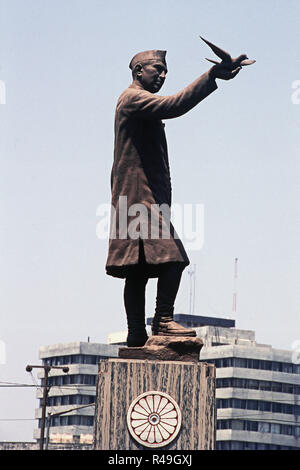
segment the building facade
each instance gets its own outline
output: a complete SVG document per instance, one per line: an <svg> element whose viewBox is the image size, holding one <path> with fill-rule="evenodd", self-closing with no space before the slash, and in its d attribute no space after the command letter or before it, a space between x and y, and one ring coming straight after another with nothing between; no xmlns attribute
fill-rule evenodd
<svg viewBox="0 0 300 470"><path fill-rule="evenodd" d="M204 344L200 354L200 361L212 363L216 366L216 394L217 416L216 448L222 450L277 450L300 449L300 363L293 363L293 355L291 351L275 349L268 345L260 344L255 341L255 331L235 329L235 320L191 315L178 314L173 318L183 326L195 328L198 337L202 339ZM151 324L152 318L147 323Z"/></svg>
<svg viewBox="0 0 300 470"><path fill-rule="evenodd" d="M51 369L48 380L49 390L47 405L47 416L51 416L49 431L50 443L59 443L63 442L83 444L90 444L92 440L94 417L94 407L96 391L96 383L99 359L107 357L117 357L119 347L115 345L110 345L85 342L73 342L75 343L58 344L40 347L39 356L43 363L52 366L69 366L69 372L65 373L60 369ZM34 438L39 442L42 411L42 399L43 393L42 389L37 389L37 396L39 403L39 407L36 411L35 417L38 421L38 428L34 430ZM43 386L43 372L38 374Z"/></svg>
<svg viewBox="0 0 300 470"><path fill-rule="evenodd" d="M279 450L300 449L300 364L292 363L292 351L280 350L255 342L255 332L229 328L210 326L203 326L196 329L198 337L203 338L204 346L201 352L201 360L215 364L216 368L217 440L216 448L222 450Z"/></svg>

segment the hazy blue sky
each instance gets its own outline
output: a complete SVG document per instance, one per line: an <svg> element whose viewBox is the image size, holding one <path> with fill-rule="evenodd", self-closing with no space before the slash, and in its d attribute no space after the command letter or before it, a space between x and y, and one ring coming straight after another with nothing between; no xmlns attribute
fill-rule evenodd
<svg viewBox="0 0 300 470"><path fill-rule="evenodd" d="M177 203L203 203L205 210L205 242L202 250L189 252L191 263L196 265L196 285L195 314L231 317L234 257L238 257L238 294L236 322L238 328L256 330L257 341L290 350L293 342L300 339L299 156L300 106L292 103L293 83L300 78L300 0L164 0L148 2L112 0L0 0L0 79L6 84L6 104L0 105L1 153L0 184L1 248L0 271L0 339L6 345L6 363L0 366L0 382L32 383L25 364L38 362L38 350L41 345L73 341L106 342L108 333L126 328L122 297L123 281L107 277L104 269L107 253L107 241L96 238L96 211L99 204L110 202L110 172L112 163L114 110L117 97L131 82L128 64L134 53L148 49L166 49L169 73L161 94L174 94L210 67L204 58L214 56L199 38L200 34L236 55L245 52L258 63L244 70L231 82L218 82L219 89L186 116L166 122L173 190L173 201ZM34 419L35 389L1 388L0 393L0 440L31 440L35 421L1 421L9 419ZM189 313L189 276L185 270L175 311ZM156 284L153 279L148 286L147 313L153 314Z"/></svg>

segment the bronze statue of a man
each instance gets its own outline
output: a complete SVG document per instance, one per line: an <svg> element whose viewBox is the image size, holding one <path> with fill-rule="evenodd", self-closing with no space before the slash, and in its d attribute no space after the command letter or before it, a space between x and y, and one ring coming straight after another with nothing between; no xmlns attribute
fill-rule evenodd
<svg viewBox="0 0 300 470"><path fill-rule="evenodd" d="M151 237L151 208L163 205L171 206L171 183L166 138L162 120L179 117L190 110L217 89L216 78L227 80L235 77L242 67L237 65L235 69L230 69L221 63L214 66L181 91L171 96L160 96L155 94L161 89L167 75L166 51L152 50L136 54L131 61L129 66L132 71L133 82L121 95L117 103L115 118L115 138L114 159L111 176L112 204L115 210L111 223L111 231L106 269L107 274L119 278L125 278L124 299L128 328L127 346L143 346L148 339L145 326L145 288L149 278L158 278L155 314L152 325L152 334L159 335L196 336L194 330L185 328L173 321L174 302L178 291L183 270L189 263L188 257L170 222L170 237L161 237L164 216L159 212L159 237ZM129 208L137 208L136 204L145 206L147 215L140 219L138 236L130 236L128 230L136 212Z"/></svg>

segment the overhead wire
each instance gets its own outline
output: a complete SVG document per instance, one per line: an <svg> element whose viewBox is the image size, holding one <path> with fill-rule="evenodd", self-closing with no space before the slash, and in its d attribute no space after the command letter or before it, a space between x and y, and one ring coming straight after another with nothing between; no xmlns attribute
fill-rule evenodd
<svg viewBox="0 0 300 470"><path fill-rule="evenodd" d="M0 421L34 421L37 419L33 418L0 418Z"/></svg>
<svg viewBox="0 0 300 470"><path fill-rule="evenodd" d="M76 389L80 388L81 391L85 389L88 391L92 388L96 389L96 385L90 384L66 384L62 385L50 385L51 388L54 387L57 389L64 389L69 390ZM21 387L27 388L25 387L32 388L39 388L42 392L42 388L44 388L44 385L40 385L36 383L34 384L26 384L10 382L0 382L0 388L10 387L23 388ZM285 403L290 404L297 404L298 401L300 401L300 397L295 399L290 400L286 399L277 399L271 402ZM241 390L263 391L259 389L248 389L240 388ZM281 394L286 392L278 392L266 391L269 393L279 393ZM232 387L221 387L216 390L230 388ZM258 401L267 401L269 400L264 400L258 399ZM244 398L233 397L238 399L242 399ZM232 397L225 398L223 399L228 399L232 398ZM238 389L238 386L233 388ZM224 408L218 408L221 409L226 409ZM252 400L255 399L251 398ZM298 394L293 394L296 395Z"/></svg>

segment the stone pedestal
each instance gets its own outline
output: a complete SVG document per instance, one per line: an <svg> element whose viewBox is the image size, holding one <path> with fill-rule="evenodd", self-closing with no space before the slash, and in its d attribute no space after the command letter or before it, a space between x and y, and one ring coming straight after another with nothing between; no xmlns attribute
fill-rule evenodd
<svg viewBox="0 0 300 470"><path fill-rule="evenodd" d="M210 450L215 448L215 369L214 365L192 361L188 362L180 361L163 361L140 359L109 358L100 360L97 385L95 420L95 450L145 450L149 449L168 450Z"/></svg>
<svg viewBox="0 0 300 470"><path fill-rule="evenodd" d="M151 336L143 347L123 347L119 349L119 357L126 359L140 359L162 361L171 361L198 362L200 353L203 343L201 339L196 337L157 336Z"/></svg>

